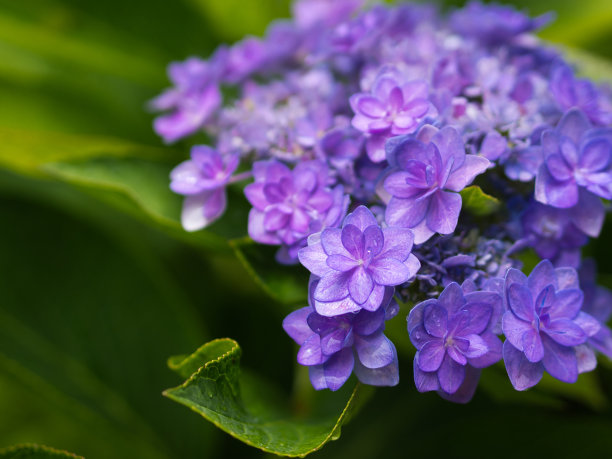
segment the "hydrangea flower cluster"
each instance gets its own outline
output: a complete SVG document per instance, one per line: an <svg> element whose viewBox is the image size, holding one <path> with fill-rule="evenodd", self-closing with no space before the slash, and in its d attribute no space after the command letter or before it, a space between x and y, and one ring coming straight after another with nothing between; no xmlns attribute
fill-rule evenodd
<svg viewBox="0 0 612 459"><path fill-rule="evenodd" d="M297 362L308 367L314 388L338 390L353 372L362 383L389 386L400 382L397 349L385 334L385 322L410 304L407 332L416 352L413 368L418 391L434 391L454 402L466 402L473 396L482 369L503 360L512 386L522 391L538 383L544 372L568 384L596 366L595 351L612 358L612 332L605 324L612 312L612 293L596 284L593 263L582 258L581 248L600 235L612 193L612 108L610 90L578 76L561 54L538 40L534 33L550 21L550 15L533 18L513 8L477 2L443 15L430 5L372 5L364 0L295 0L292 19L273 22L263 38L250 37L219 49L207 60L195 57L171 64L168 73L173 85L150 104L160 114L153 126L167 144L204 131L211 145L193 147L190 158L171 172L172 190L185 196L182 222L187 231L205 228L224 214L227 188L249 179L243 191L251 207L245 227L253 241L278 247L277 262L303 265L312 274L308 288L309 306L289 314L282 326L300 347ZM524 268L525 252L539 259Z"/></svg>

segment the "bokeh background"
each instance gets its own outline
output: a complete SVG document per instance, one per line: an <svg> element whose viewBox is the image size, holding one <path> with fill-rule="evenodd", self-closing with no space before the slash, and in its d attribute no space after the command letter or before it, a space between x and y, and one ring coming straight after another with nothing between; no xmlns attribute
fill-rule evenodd
<svg viewBox="0 0 612 459"><path fill-rule="evenodd" d="M65 449L92 458L152 458L261 457L266 455L233 439L196 414L160 395L163 390L182 381L165 366L170 355L190 353L207 340L229 336L243 346L243 366L266 376L290 395L295 369L295 348L279 326L284 316L301 300L307 284L265 261L274 252L264 250L250 255L262 275L254 280L223 239L245 234L245 201L237 192L230 200L232 212L207 233L186 235L177 223L181 200L167 191L167 172L187 156L191 140L167 148L153 133L146 102L168 85L165 72L166 63L193 55L207 56L219 43L235 41L246 34L261 34L270 20L289 15L289 0L0 0L0 448L29 441ZM568 386L545 380L542 387L524 394L514 393L501 366L486 372L474 401L465 407L441 401L435 394L418 395L412 383L411 352L401 317L396 319L392 337L398 341L402 382L398 387L378 391L357 418L343 428L342 437L311 457L511 457L543 455L551 457L605 457L612 453L612 364L602 361L597 372L581 376L579 384ZM555 9L558 20L540 35L552 42L588 52L591 76L612 78L612 11L611 0L519 0L511 2L536 14ZM612 286L611 222L590 250L598 259L603 283Z"/></svg>

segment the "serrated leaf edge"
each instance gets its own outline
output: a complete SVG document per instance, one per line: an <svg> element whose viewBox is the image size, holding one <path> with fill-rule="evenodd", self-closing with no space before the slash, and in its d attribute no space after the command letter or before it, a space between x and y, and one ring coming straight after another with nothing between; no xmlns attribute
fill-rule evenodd
<svg viewBox="0 0 612 459"><path fill-rule="evenodd" d="M304 457L320 449L331 440L337 440L340 436L340 431L343 424L349 413L349 410L360 388L361 383L357 383L330 433L315 447L303 454L291 454L281 453L265 447L259 446L248 440L240 437L217 422L209 418L203 413L197 410L192 406L187 405L173 396L171 392L177 389L186 388L190 383L193 380L211 364L218 363L240 349L239 344L234 340L230 338L219 338L205 344L178 364L172 364L168 362L169 368L176 370L183 366L183 364L196 356L202 348L210 344L220 341L231 341L235 346L227 352L215 359L208 361L195 372L182 384L173 388L163 391L162 395L186 406L222 430L238 440L248 445L266 452L274 454L278 456L293 457Z"/></svg>

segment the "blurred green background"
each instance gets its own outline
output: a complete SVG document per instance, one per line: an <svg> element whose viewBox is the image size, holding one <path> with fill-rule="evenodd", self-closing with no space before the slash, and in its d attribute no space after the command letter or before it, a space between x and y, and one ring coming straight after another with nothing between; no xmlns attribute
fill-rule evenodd
<svg viewBox="0 0 612 459"><path fill-rule="evenodd" d="M206 56L221 42L232 42L247 34L261 34L271 19L289 16L288 0L105 0L0 0L0 338L0 448L26 441L45 444L94 458L157 458L260 457L264 454L223 433L196 414L161 396L161 391L182 381L165 366L169 355L190 353L209 339L230 336L244 347L243 363L290 392L295 369L295 349L280 327L283 317L301 302L300 283L288 273L268 265L260 252L251 260L263 274L253 280L223 238L245 234L245 200L236 191L230 199L232 211L208 232L188 235L178 225L180 198L167 191L167 173L188 154L188 143L166 148L153 133L146 102L168 85L165 69L168 62L192 55ZM400 351L402 382L397 388L379 390L355 421L344 427L340 441L330 443L312 457L479 456L511 457L539 455L593 457L612 453L612 366L603 360L597 373L582 376L578 385L566 386L548 381L539 389L523 394L513 392L501 366L487 371L473 403L460 407L441 401L435 394L419 395L411 382L411 353L401 316L391 331ZM516 2L536 14L555 9L558 20L540 35L548 40L592 53L591 77L612 78L606 60L612 60L612 2L606 0ZM602 238L591 251L598 255L603 282L612 287L611 240ZM278 293L273 299L260 284Z"/></svg>

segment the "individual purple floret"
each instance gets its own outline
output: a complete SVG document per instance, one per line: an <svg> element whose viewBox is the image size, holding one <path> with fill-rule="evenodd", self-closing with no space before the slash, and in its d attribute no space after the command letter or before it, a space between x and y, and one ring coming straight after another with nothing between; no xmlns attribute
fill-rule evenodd
<svg viewBox="0 0 612 459"><path fill-rule="evenodd" d="M300 309L288 315L283 322L283 328L296 343L301 346L297 357L299 363L309 367L310 380L316 390L326 389L337 390L345 383L353 371L359 380L363 383L376 386L396 386L399 381L397 354L394 344L384 335L385 321L395 316L399 309L390 294L385 299L385 305L374 312L363 310L358 313L350 313L328 318L317 314L311 306Z"/></svg>
<svg viewBox="0 0 612 459"><path fill-rule="evenodd" d="M349 199L344 195L342 186L331 188L327 185L330 179L328 168L324 162L316 160L300 163L292 170L282 163L273 160L256 162L253 167L254 183L248 185L243 192L253 207L249 214L248 232L252 239L263 244L291 246L304 242L306 237L329 226L336 226L345 215Z"/></svg>
<svg viewBox="0 0 612 459"><path fill-rule="evenodd" d="M421 265L412 253L413 237L411 230L400 228L381 228L371 211L362 205L345 218L341 228L328 228L321 232L313 235L308 239L308 246L300 250L298 254L300 262L314 275L321 279L313 293L313 305L318 314L325 316L332 316L362 310L375 311L380 307L387 292L394 287L410 280L417 272Z"/></svg>
<svg viewBox="0 0 612 459"><path fill-rule="evenodd" d="M551 20L551 15L544 15L533 19L509 6L492 4L486 5L478 1L472 1L466 7L453 13L450 19L451 28L461 35L476 38L486 44L499 44L511 41L520 35L529 32L539 29Z"/></svg>
<svg viewBox="0 0 612 459"><path fill-rule="evenodd" d="M568 383L576 382L579 373L592 370L592 358L584 344L600 330L600 324L595 318L581 310L583 302L583 293L579 286L577 272L572 268L554 268L550 261L544 260L537 265L528 277L518 270L510 268L505 279L504 293L507 309L502 319L502 329L506 338L503 349L504 360L509 377L514 388L521 391L536 385L542 377L544 370L555 378Z"/></svg>
<svg viewBox="0 0 612 459"><path fill-rule="evenodd" d="M536 178L535 196L538 201L555 207L566 208L573 207L578 201L579 189L583 188L598 196L608 199L612 198L612 129L595 129L581 110L577 109L570 109L563 117L555 129L546 131L542 135L545 162L541 165Z"/></svg>
<svg viewBox="0 0 612 459"><path fill-rule="evenodd" d="M606 324L612 315L612 291L596 284L596 267L595 262L591 259L585 259L582 263L578 272L580 281L580 287L584 293L584 301L582 310L592 316L600 322L601 326L600 330L587 341L588 346L612 359L612 331ZM592 362L592 367L595 368L596 361L593 355Z"/></svg>
<svg viewBox="0 0 612 459"><path fill-rule="evenodd" d="M437 299L430 299L416 305L411 311L408 317L408 330L411 341L418 350L414 360L414 378L418 392L437 391L445 398L464 404L472 398L479 378L479 369L492 365L501 359L502 344L499 338L491 331L498 319L502 299L496 292L478 291L465 294L457 283L450 283Z"/></svg>
<svg viewBox="0 0 612 459"><path fill-rule="evenodd" d="M598 237L604 221L605 211L601 200L586 190L580 190L578 203L570 209L561 209L535 202L530 203L521 218L524 240L543 259L550 259L557 267L566 266L577 268L580 264L580 248L588 242L588 236Z"/></svg>
<svg viewBox="0 0 612 459"><path fill-rule="evenodd" d="M174 192L185 196L181 218L182 225L188 231L195 231L206 227L222 215L226 206L226 185L230 182L231 178L239 163L239 158L235 155L230 155L223 157L215 150L207 146L200 145L191 148L191 159L183 162L174 168L170 175L171 181L170 187Z"/></svg>
<svg viewBox="0 0 612 459"><path fill-rule="evenodd" d="M389 162L398 167L384 180L384 189L391 197L387 205L385 216L388 225L413 229L416 244L423 243L436 233L449 234L455 230L462 204L462 199L458 193L473 181L474 177L484 172L490 163L486 158L474 155L467 155L461 135L456 129L448 126L439 130L426 124L415 138L408 136L393 143L390 142Z"/></svg>
<svg viewBox="0 0 612 459"><path fill-rule="evenodd" d="M260 69L266 61L267 55L267 49L264 43L260 39L253 37L247 37L229 48L225 51L224 70L222 78L225 82L236 83L252 74Z"/></svg>
<svg viewBox="0 0 612 459"><path fill-rule="evenodd" d="M565 111L575 107L581 109L586 116L594 123L600 125L609 125L612 121L612 107L609 100L602 94L592 82L586 79L580 79L576 78L571 68L566 63L558 63L552 70L550 85L550 89L553 96L563 111Z"/></svg>
<svg viewBox="0 0 612 459"><path fill-rule="evenodd" d="M350 103L355 115L352 121L353 126L360 131L378 137L385 137L411 133L416 130L420 122L433 108L428 99L428 86L425 80L416 80L404 82L396 69L387 69L375 79L370 93L359 93L351 96ZM377 163L385 159L383 147L377 150L369 147L368 152L380 151L380 154L370 153L370 158Z"/></svg>
<svg viewBox="0 0 612 459"><path fill-rule="evenodd" d="M175 87L167 90L151 102L151 107L158 111L170 111L171 113L157 117L154 122L154 131L163 138L166 143L172 143L195 132L202 127L221 104L222 98L218 85L218 63L214 61L209 62L193 57L183 62L176 62L169 65L168 70L168 75Z"/></svg>
<svg viewBox="0 0 612 459"><path fill-rule="evenodd" d="M339 23L348 19L352 13L363 5L364 0L296 0L293 4L293 14L298 26L304 28L309 28L315 26L321 26L332 27Z"/></svg>

